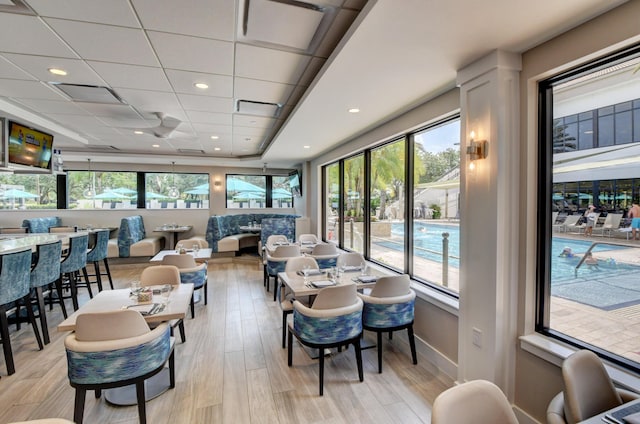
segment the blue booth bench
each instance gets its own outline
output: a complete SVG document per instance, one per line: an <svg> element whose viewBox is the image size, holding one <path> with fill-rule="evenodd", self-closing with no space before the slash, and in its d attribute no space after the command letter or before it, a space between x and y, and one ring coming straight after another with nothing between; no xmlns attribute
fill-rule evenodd
<svg viewBox="0 0 640 424"><path fill-rule="evenodd" d="M164 247L164 237L160 236L147 236L145 230L142 216L137 215L122 218L119 229L117 239L110 239L108 247L108 257L112 258L115 257L125 258L132 257L151 257L157 254Z"/></svg>
<svg viewBox="0 0 640 424"><path fill-rule="evenodd" d="M38 218L34 218L24 219L22 223L22 227L26 227L28 233L48 233L50 227L54 227L61 226L62 222L60 217L40 217Z"/></svg>
<svg viewBox="0 0 640 424"><path fill-rule="evenodd" d="M209 218L205 237L210 247L214 253L227 252L239 252L242 248L257 246L259 241L265 242L269 232L274 231L273 234L284 234L290 238L295 239L296 220L300 216L288 214L282 214L255 213L251 214L215 215ZM240 226L249 226L252 221L263 226L261 234L242 232ZM265 221L266 227L263 223L263 219L269 221Z"/></svg>

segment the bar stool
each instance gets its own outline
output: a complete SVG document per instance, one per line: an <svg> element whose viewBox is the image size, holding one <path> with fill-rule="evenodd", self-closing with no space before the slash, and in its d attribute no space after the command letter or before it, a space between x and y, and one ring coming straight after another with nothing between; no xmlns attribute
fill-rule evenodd
<svg viewBox="0 0 640 424"><path fill-rule="evenodd" d="M15 304L24 304L26 308L28 317L31 324L40 350L44 349L37 326L31 303L29 298L30 294L30 278L31 258L32 254L31 249L26 249L21 251L7 253L0 255L0 336L3 347L7 372L9 376L15 373L15 368L10 341L7 314L13 313Z"/></svg>
<svg viewBox="0 0 640 424"><path fill-rule="evenodd" d="M89 285L94 282L96 282L98 287L98 291L102 291L102 276L107 275L112 291L114 288L112 278L110 272L107 258L109 237L110 230L106 229L102 229L94 231L95 237L95 243L92 249L87 252L87 258L86 260L87 264L93 263L95 272L94 274L88 274L85 266L83 269L83 273L85 281ZM105 273L101 272L99 263L102 259L105 267ZM90 281L88 277L95 277L96 281Z"/></svg>
<svg viewBox="0 0 640 424"><path fill-rule="evenodd" d="M66 274L71 295L74 311L79 309L77 294L77 273L85 267L87 259L88 237L87 233L75 236L69 238L69 253L62 261L60 265L60 277L56 283L56 287L60 293L63 284L63 279ZM90 297L92 297L92 293L89 283L87 287Z"/></svg>
<svg viewBox="0 0 640 424"><path fill-rule="evenodd" d="M44 344L49 344L50 340L45 310L44 295L48 294L50 302L53 303L53 296L51 296L51 283L54 283L60 274L60 261L62 249L62 242L60 240L50 243L36 245L35 265L32 268L30 274L30 285L35 295L35 301L38 308ZM66 319L67 315L61 289L58 293L58 300L64 316Z"/></svg>

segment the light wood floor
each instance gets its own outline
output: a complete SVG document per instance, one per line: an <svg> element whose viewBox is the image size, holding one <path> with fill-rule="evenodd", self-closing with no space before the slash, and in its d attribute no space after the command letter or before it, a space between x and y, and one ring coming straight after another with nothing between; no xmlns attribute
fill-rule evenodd
<svg viewBox="0 0 640 424"><path fill-rule="evenodd" d="M407 332L395 334L393 343L385 342L383 373L377 374L377 358L375 349L363 351L364 383L358 381L353 348L334 355L325 361L324 397L318 397L318 367L297 344L294 350L293 368L287 367L286 350L281 348L281 309L262 285L262 269L257 260L240 258L227 263L209 263L209 304L196 304L196 318L185 320L188 341L176 344L176 388L146 403L149 423L355 423L430 423L431 404L439 393L453 384L419 356L419 366L412 365L410 357L392 345ZM63 318L56 306L49 322L51 343L38 352L30 327L25 325L11 337L17 372L7 377L3 356L0 360L0 423L51 417L72 419L74 391L68 384L66 360L63 342L66 333L57 333L55 327ZM85 423L137 423L137 407L114 407L88 393L85 408ZM148 264L112 264L112 271L117 287L126 287Z"/></svg>

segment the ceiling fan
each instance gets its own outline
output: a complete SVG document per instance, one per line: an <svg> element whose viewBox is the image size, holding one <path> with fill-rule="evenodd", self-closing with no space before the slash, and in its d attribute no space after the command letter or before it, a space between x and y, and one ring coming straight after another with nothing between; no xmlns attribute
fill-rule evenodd
<svg viewBox="0 0 640 424"><path fill-rule="evenodd" d="M161 121L158 126L147 128L140 128L136 130L148 134L152 135L158 138L164 139L182 137L180 138L189 137L193 137L193 134L187 132L177 131L176 128L183 122L179 119L168 115L162 112L156 112L152 113Z"/></svg>

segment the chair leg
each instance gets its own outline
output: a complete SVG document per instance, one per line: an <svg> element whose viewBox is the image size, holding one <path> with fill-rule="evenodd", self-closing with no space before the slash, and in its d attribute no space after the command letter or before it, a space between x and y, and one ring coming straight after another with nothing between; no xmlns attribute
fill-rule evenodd
<svg viewBox="0 0 640 424"><path fill-rule="evenodd" d="M94 261L96 262L93 262L96 278L97 286L98 286L98 290L100 293L103 289L102 283L101 274L99 263L99 261Z"/></svg>
<svg viewBox="0 0 640 424"><path fill-rule="evenodd" d="M273 297L273 301L275 302L279 293L280 285L278 281L278 277L276 275L274 283Z"/></svg>
<svg viewBox="0 0 640 424"><path fill-rule="evenodd" d="M207 305L208 301L208 282L205 282L203 286L204 296L204 304Z"/></svg>
<svg viewBox="0 0 640 424"><path fill-rule="evenodd" d="M66 319L68 316L66 309L66 306L64 302L62 287L62 280L60 277L55 283L56 291L60 305L62 310L63 316ZM52 307L53 303L51 300L51 305Z"/></svg>
<svg viewBox="0 0 640 424"><path fill-rule="evenodd" d="M0 338L2 342L6 366L8 375L11 375L15 373L15 368L10 341L10 337L8 325L8 320L6 316L6 311L5 307L0 307Z"/></svg>
<svg viewBox="0 0 640 424"><path fill-rule="evenodd" d="M186 339L186 335L184 325L183 319L182 321L181 319L178 325L179 330L182 342L183 343L185 343Z"/></svg>
<svg viewBox="0 0 640 424"><path fill-rule="evenodd" d="M45 345L50 343L50 338L49 336L47 320L45 310L45 305L43 296L42 287L36 287L35 290L36 295L36 299L39 311L41 328L42 332L43 340Z"/></svg>
<svg viewBox="0 0 640 424"><path fill-rule="evenodd" d="M174 351L171 352L169 359L169 368L170 388L175 388L175 364Z"/></svg>
<svg viewBox="0 0 640 424"><path fill-rule="evenodd" d="M194 296L193 293L190 302L191 317L193 320L195 315L194 308Z"/></svg>
<svg viewBox="0 0 640 424"><path fill-rule="evenodd" d="M291 367L292 365L292 355L293 335L291 331L289 329L288 331L288 366Z"/></svg>
<svg viewBox="0 0 640 424"><path fill-rule="evenodd" d="M382 374L382 334L381 330L376 332L377 338L377 344L378 364L378 372Z"/></svg>
<svg viewBox="0 0 640 424"><path fill-rule="evenodd" d="M110 271L107 258L105 258L104 257L103 262L105 266L106 274L108 278L110 286L110 287L113 291L114 287Z"/></svg>
<svg viewBox="0 0 640 424"><path fill-rule="evenodd" d="M140 424L146 424L146 402L145 395L144 380L141 380L136 383L136 391L138 408L139 420Z"/></svg>
<svg viewBox="0 0 640 424"><path fill-rule="evenodd" d="M286 343L287 323L287 313L283 310L282 317L282 347L283 349L286 347Z"/></svg>
<svg viewBox="0 0 640 424"><path fill-rule="evenodd" d="M72 302L74 309L76 312L79 308L77 293L76 279L75 272L70 272L72 273L68 273L69 282L71 293Z"/></svg>
<svg viewBox="0 0 640 424"><path fill-rule="evenodd" d="M318 348L319 352L319 395L323 397L323 388L324 368L324 349L322 348Z"/></svg>
<svg viewBox="0 0 640 424"><path fill-rule="evenodd" d="M86 284L89 296L91 297L89 298L93 298L93 294L92 292L91 285L87 276L87 270L85 265L82 269L83 274L85 277ZM76 279L76 283L77 285L77 281Z"/></svg>
<svg viewBox="0 0 640 424"><path fill-rule="evenodd" d="M74 416L73 421L77 424L83 424L83 418L85 398L86 390L81 388L76 388L75 397L74 412Z"/></svg>
<svg viewBox="0 0 640 424"><path fill-rule="evenodd" d="M39 349L39 350L43 350L43 343L41 338L39 329L38 329L35 317L33 310L33 306L30 300L30 296L28 293L22 300L25 304L29 321L31 324Z"/></svg>
<svg viewBox="0 0 640 424"><path fill-rule="evenodd" d="M412 360L414 365L417 364L417 357L415 343L415 339L412 325L410 325L407 329L411 352L412 356Z"/></svg>
<svg viewBox="0 0 640 424"><path fill-rule="evenodd" d="M360 382L363 382L364 377L363 374L363 366L361 348L360 339L358 338L353 342L355 349L356 359L358 371L359 379Z"/></svg>

